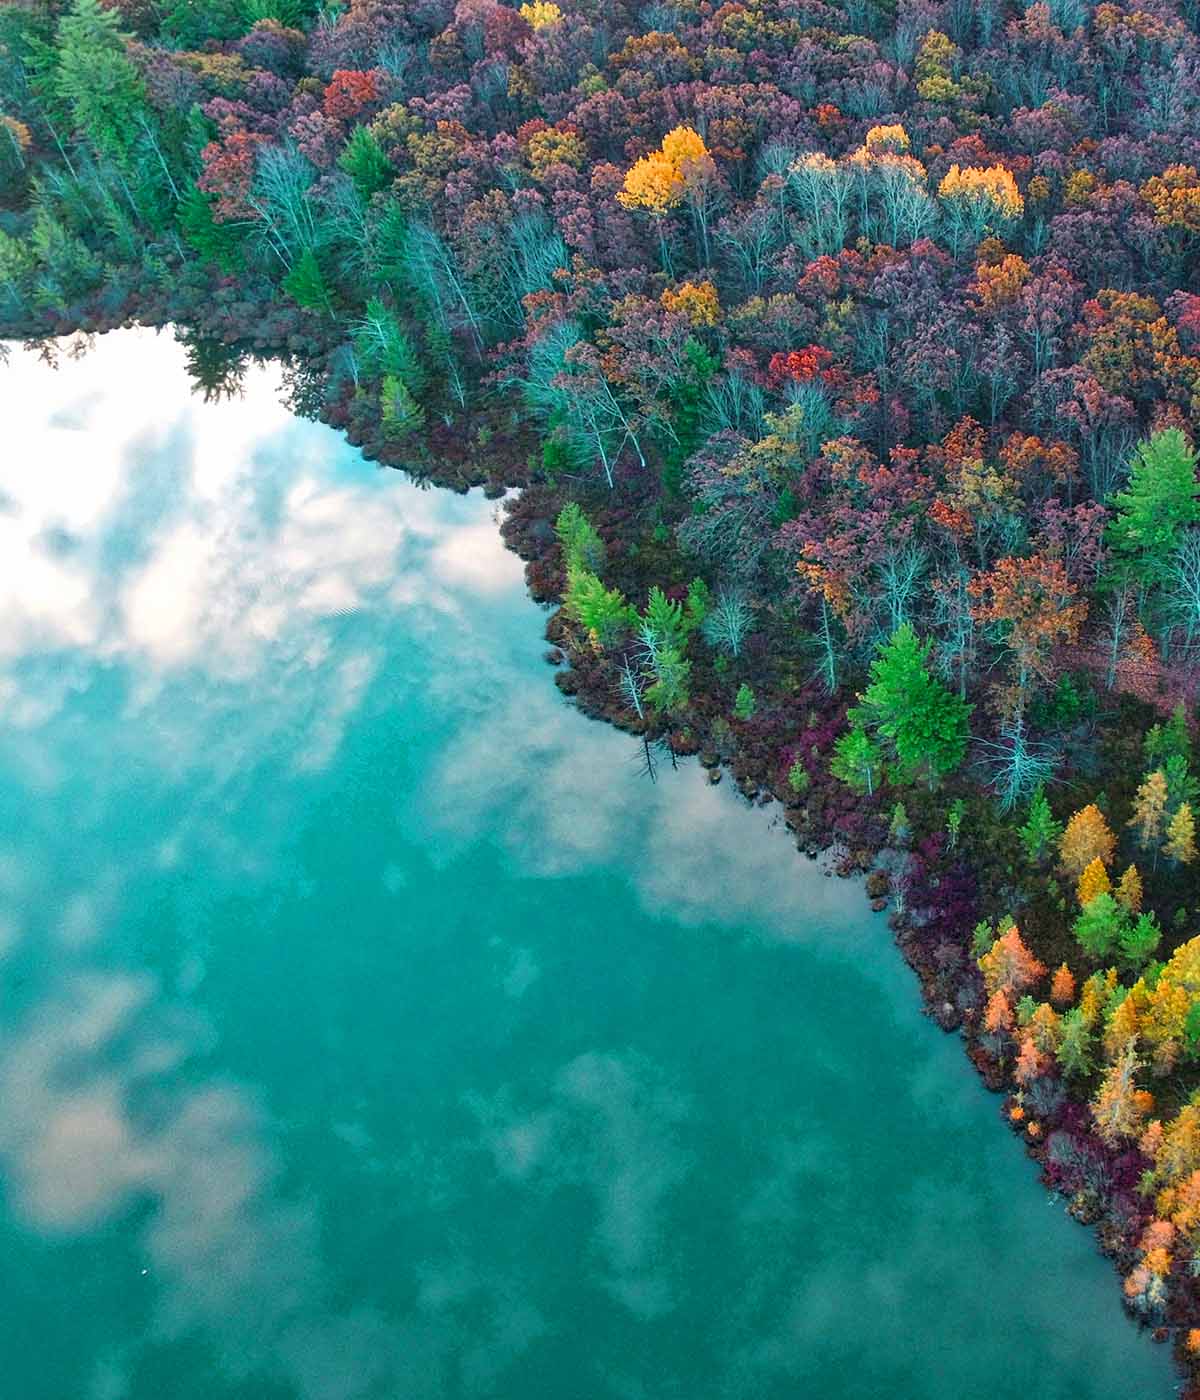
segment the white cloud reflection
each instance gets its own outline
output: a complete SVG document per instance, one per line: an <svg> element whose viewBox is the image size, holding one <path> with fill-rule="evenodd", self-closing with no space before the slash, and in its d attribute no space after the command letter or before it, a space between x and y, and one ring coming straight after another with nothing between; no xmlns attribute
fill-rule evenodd
<svg viewBox="0 0 1200 1400"><path fill-rule="evenodd" d="M360 1168L354 1187L410 1192L396 1207L446 1230L393 1265L413 1286L404 1304L345 1300L321 1238L334 1203L296 1184L287 1139L250 1084L229 1080L208 1061L218 1030L179 1001L204 984L204 959L193 952L170 982L111 963L104 930L117 922L136 869L182 870L199 850L246 886L274 868L289 815L286 776L301 782L333 764L356 717L371 703L386 704L402 737L414 688L424 686L422 719L442 725L438 759L419 793L397 795L404 827L446 863L480 841L497 841L512 872L546 878L620 870L646 909L693 925L710 920L787 942L823 938L834 924L842 947L883 940L882 927L862 917L861 891L789 857L788 835L690 763L653 785L638 778L635 743L572 712L539 665L541 618L524 599L520 563L501 546L488 501L423 490L371 469L323 427L294 421L275 401L275 371L251 370L245 399L215 406L181 401L182 353L169 339L142 332L105 336L90 357L50 372L19 351L0 375L9 442L0 469L0 760L30 796L65 790L82 753L96 786L69 814L74 842L103 831L105 784L131 766L182 795L169 821L99 859L86 878L51 868L35 837L7 832L0 841L0 958L46 947L44 986L0 1015L0 1161L8 1209L25 1227L57 1239L119 1227L151 1291L150 1330L98 1357L83 1400L127 1400L143 1347L200 1333L228 1380L281 1379L296 1400L418 1400L497 1393L504 1369L572 1320L558 1296L531 1296L535 1271L517 1258L491 1262L453 1214L494 1183L532 1198L562 1191L587 1203L585 1283L631 1326L687 1328L685 1251L671 1235L672 1206L691 1185L711 1120L659 1064L620 1045L574 1046L532 1083L473 1098L469 1137L449 1144L414 1138L407 1162L397 1165L349 1103L328 1126ZM774 1262L746 1265L748 1309L733 1298L710 1395L754 1395L813 1352L823 1327L843 1336L855 1297L884 1312L911 1286L904 1274L805 1276L810 1186L830 1178L831 1127L781 1122L777 1146L728 1213L740 1240ZM531 930L528 942L494 947L496 994L518 1018L556 974ZM937 1278L939 1201L912 1194L902 1252ZM122 722L86 747L71 702L116 675ZM859 962L883 989L876 1016L915 993L894 958ZM381 860L377 884L398 909L408 896L403 865ZM609 1375L609 1394L662 1396L667 1388ZM253 787L244 770L266 752L280 781ZM252 795L259 821L235 830L222 815ZM38 899L57 883L69 890L50 929ZM823 1076L828 1047L812 1044L806 1071ZM933 1100L941 1081L931 1071L915 1101ZM412 675L401 646L429 654ZM480 1159L491 1168L487 1182L461 1165ZM586 1352L588 1319L576 1318L579 1354Z"/></svg>

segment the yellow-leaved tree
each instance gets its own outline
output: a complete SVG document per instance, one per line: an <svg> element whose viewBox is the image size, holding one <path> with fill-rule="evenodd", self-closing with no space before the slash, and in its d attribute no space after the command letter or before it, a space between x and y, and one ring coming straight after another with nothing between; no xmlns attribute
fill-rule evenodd
<svg viewBox="0 0 1200 1400"><path fill-rule="evenodd" d="M1023 214L1024 203L1011 172L1000 164L987 167L961 167L955 162L939 184L938 192L951 237L952 251L956 257L966 241L977 243L986 233L999 234Z"/></svg>
<svg viewBox="0 0 1200 1400"><path fill-rule="evenodd" d="M1129 914L1138 914L1142 908L1143 890L1141 878L1136 865L1130 864L1120 878L1115 890L1115 898Z"/></svg>
<svg viewBox="0 0 1200 1400"><path fill-rule="evenodd" d="M1167 838L1163 846L1163 852L1170 858L1186 864L1195 859L1196 853L1194 817L1190 805L1185 802L1178 807L1167 828Z"/></svg>
<svg viewBox="0 0 1200 1400"><path fill-rule="evenodd" d="M1111 881L1102 859L1098 856L1091 860L1080 875L1077 886L1077 897L1081 906L1085 906L1097 895L1111 892Z"/></svg>
<svg viewBox="0 0 1200 1400"><path fill-rule="evenodd" d="M1096 804L1088 804L1071 817L1060 839L1059 852L1062 866L1070 876L1079 877L1093 861L1098 859L1105 864L1111 861L1115 848L1115 837Z"/></svg>
<svg viewBox="0 0 1200 1400"><path fill-rule="evenodd" d="M694 129L680 125L665 135L659 148L636 160L627 172L617 200L625 209L645 211L652 218L658 232L663 270L671 275L670 255L665 232L665 216L687 199L690 205L702 262L709 263L708 240L709 192L715 168L703 139Z"/></svg>
<svg viewBox="0 0 1200 1400"><path fill-rule="evenodd" d="M1156 770L1145 777L1135 795L1133 813L1128 825L1135 828L1136 839L1142 848L1151 849L1157 846L1162 837L1168 793L1168 787L1165 773L1161 770Z"/></svg>
<svg viewBox="0 0 1200 1400"><path fill-rule="evenodd" d="M559 6L551 0L531 0L520 5L519 12L535 31L546 29L558 24L562 18L562 12Z"/></svg>

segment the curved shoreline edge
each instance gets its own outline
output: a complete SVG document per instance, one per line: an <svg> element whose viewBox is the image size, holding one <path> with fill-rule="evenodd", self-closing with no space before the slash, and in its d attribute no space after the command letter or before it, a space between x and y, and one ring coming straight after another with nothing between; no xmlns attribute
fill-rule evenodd
<svg viewBox="0 0 1200 1400"><path fill-rule="evenodd" d="M804 689L779 712L730 727L699 677L692 704L681 720L670 724L641 721L619 702L612 667L562 611L565 576L553 525L558 510L571 495L533 479L519 458L498 472L507 454L492 441L483 458L464 437L459 457L443 455L414 469L399 459L405 454L359 430L334 406L320 416L368 460L409 470L430 484L460 492L479 485L494 499L511 490L501 531L505 544L524 561L527 588L533 601L555 607L545 626L556 685L585 714L644 738L648 755L696 755L715 782L726 772L748 802L780 804L781 818L805 858L825 857L833 876L861 875L873 910L884 912L902 955L918 979L925 1012L943 1031L960 1033L968 1057L989 1090L1002 1095L1000 1114L1039 1168L1042 1184L1065 1198L1069 1215L1094 1229L1097 1245L1124 1277L1140 1258L1135 1242L1153 1211L1132 1219L1129 1207L1146 1160L1135 1150L1109 1146L1089 1130L1088 1101L1063 1096L1058 1104L1028 1112L1006 1066L984 1046L979 980L969 945L974 920L1000 911L979 908L978 855L969 832L955 851L936 835L913 846L901 899L893 887L895 851L849 792L826 774L800 797L785 782L791 754L808 746L821 750L844 725L845 696L820 697L816 687ZM212 330L229 324L201 307L182 308L163 303L119 318L100 315L71 326L57 319L45 328L21 327L10 338L52 339L124 328ZM317 319L284 308L277 323L261 323L235 347L256 357L298 360L319 371L333 344L323 344ZM1149 1329L1157 1342L1169 1342L1184 1382L1183 1400L1200 1400L1200 1362L1185 1343L1189 1330L1200 1325L1200 1290L1174 1295L1163 1325ZM1087 1159L1072 1165L1054 1152L1056 1134L1087 1142ZM780 735L788 730L795 736L778 763ZM1126 1311L1138 1327L1148 1326L1125 1298ZM619 526L604 522L610 536L619 540Z"/></svg>

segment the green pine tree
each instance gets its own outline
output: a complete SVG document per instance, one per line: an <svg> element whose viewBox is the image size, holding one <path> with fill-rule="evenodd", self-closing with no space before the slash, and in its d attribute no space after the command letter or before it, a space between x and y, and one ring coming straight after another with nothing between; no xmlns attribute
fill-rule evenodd
<svg viewBox="0 0 1200 1400"><path fill-rule="evenodd" d="M193 186L181 198L178 208L178 220L184 239L205 259L215 262L226 275L235 275L243 268L243 249L247 233L246 227L240 224L219 222L214 219L212 209L213 198Z"/></svg>
<svg viewBox="0 0 1200 1400"><path fill-rule="evenodd" d="M350 139L338 157L338 165L351 179L363 200L369 200L373 194L386 188L391 182L394 173L381 144L368 127L360 125L355 127Z"/></svg>
<svg viewBox="0 0 1200 1400"><path fill-rule="evenodd" d="M878 783L883 761L883 755L879 745L868 736L864 729L855 725L835 741L833 758L830 764L830 770L833 775L856 791L872 795Z"/></svg>
<svg viewBox="0 0 1200 1400"><path fill-rule="evenodd" d="M146 90L140 74L126 52L118 9L103 7L98 0L74 0L69 11L59 22L57 34L58 67L55 81L59 96L71 112L72 120L97 151L130 172L135 161L135 144L139 130L139 117L147 117Z"/></svg>
<svg viewBox="0 0 1200 1400"><path fill-rule="evenodd" d="M1118 931L1118 943L1122 957L1129 966L1136 970L1148 961L1157 949L1161 939L1161 930L1153 913L1141 913L1132 924L1127 924Z"/></svg>
<svg viewBox="0 0 1200 1400"><path fill-rule="evenodd" d="M555 528L568 572L574 569L586 569L598 574L603 569L605 562L605 548L601 538L579 505L573 500L562 507L556 520Z"/></svg>
<svg viewBox="0 0 1200 1400"><path fill-rule="evenodd" d="M1111 499L1116 514L1106 533L1107 543L1127 569L1141 582L1148 585L1160 581L1169 567L1171 556L1184 530L1200 518L1195 468L1196 454L1179 428L1166 428L1136 445L1128 487Z"/></svg>
<svg viewBox="0 0 1200 1400"><path fill-rule="evenodd" d="M396 375L387 375L383 380L380 397L382 425L387 438L398 438L417 430L424 425L425 417L423 408L416 402L404 381Z"/></svg>
<svg viewBox="0 0 1200 1400"><path fill-rule="evenodd" d="M733 709L734 718L744 722L750 720L755 714L757 706L756 698L753 690L747 683L743 682L739 685Z"/></svg>
<svg viewBox="0 0 1200 1400"><path fill-rule="evenodd" d="M1036 864L1050 851L1056 848L1063 829L1062 824L1054 819L1042 786L1040 783L1032 795L1027 822L1017 831L1030 861Z"/></svg>
<svg viewBox="0 0 1200 1400"><path fill-rule="evenodd" d="M921 642L911 624L905 623L884 643L871 667L871 683L860 697L860 704L847 713L852 725L873 733L893 760L897 780L907 783L924 774L931 786L957 768L964 758L969 735L968 718L972 708L953 693L929 670L928 661L932 641Z"/></svg>
<svg viewBox="0 0 1200 1400"><path fill-rule="evenodd" d="M1106 892L1094 896L1085 906L1076 919L1073 928L1074 935L1081 948L1093 959L1100 960L1108 956L1118 944L1126 924L1124 911L1111 894Z"/></svg>
<svg viewBox="0 0 1200 1400"><path fill-rule="evenodd" d="M281 283L282 289L300 306L309 310L327 312L331 309L328 291L316 256L312 249L305 249Z"/></svg>

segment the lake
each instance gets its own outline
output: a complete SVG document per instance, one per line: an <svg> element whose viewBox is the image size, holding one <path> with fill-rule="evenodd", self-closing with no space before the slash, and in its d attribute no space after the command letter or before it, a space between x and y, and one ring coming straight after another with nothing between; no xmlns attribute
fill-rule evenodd
<svg viewBox="0 0 1200 1400"><path fill-rule="evenodd" d="M54 370L16 348L0 379L0 1161L1 1393L12 1400L906 1400L1157 1400L1175 1393L1168 1355L1122 1318L1117 1276L1043 1188L961 1051L920 1014L917 985L859 888L799 858L779 822L687 763L647 780L636 740L581 717L560 696L542 659L544 615L524 594L521 563L499 543L496 502L417 487L280 406L278 370L251 368L241 399L202 403L171 335L120 331Z"/></svg>

